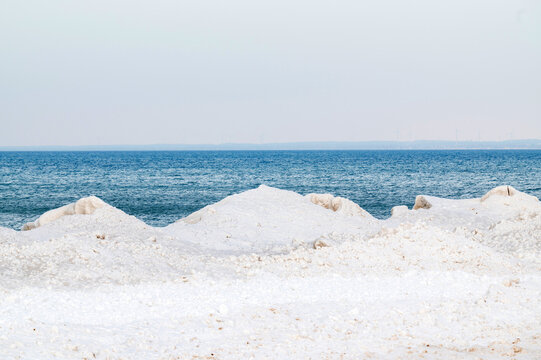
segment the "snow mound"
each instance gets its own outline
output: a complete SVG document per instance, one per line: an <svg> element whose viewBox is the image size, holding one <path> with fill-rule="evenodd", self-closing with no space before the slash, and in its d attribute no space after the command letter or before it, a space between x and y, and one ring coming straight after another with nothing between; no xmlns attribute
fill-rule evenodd
<svg viewBox="0 0 541 360"><path fill-rule="evenodd" d="M393 208L393 216L384 222L389 226L399 226L405 223L421 223L450 232L452 234L458 234L470 240L490 247L500 253L511 254L519 258L525 259L541 265L541 236L541 204L537 198L517 190L510 186L505 185L497 187L489 191L482 198L464 199L448 199L422 195L417 196L413 209L431 209L427 211L408 211L404 209Z"/></svg>
<svg viewBox="0 0 541 360"><path fill-rule="evenodd" d="M73 203L48 211L39 217L36 221L27 223L22 228L23 231L34 229L56 220L64 216L79 214L86 215L93 214L95 210L103 207L106 203L97 197L93 196L83 198Z"/></svg>
<svg viewBox="0 0 541 360"><path fill-rule="evenodd" d="M511 186L504 185L495 188L486 193L480 200L480 202L489 207L509 207L515 209L535 209L540 206L539 199L536 197L527 194L517 190Z"/></svg>
<svg viewBox="0 0 541 360"><path fill-rule="evenodd" d="M378 220L364 214L353 202L330 195L312 194L305 196L289 191L264 186L230 196L164 228L155 228L95 198L86 198L44 214L33 224L36 230L20 232L0 227L0 270L0 284L10 287L44 284L73 287L101 284L132 284L160 279L165 280L175 279L196 269L224 274L219 268L226 265L214 259L231 255L240 257L252 254L264 262L267 256L282 256L303 249L331 254L330 250L354 241L362 251L368 251L385 228L406 250L416 246L424 250L437 233L441 244L463 242L461 246L466 249L469 242L525 261L534 266L541 266L541 205L537 199L518 191L511 196L497 193L483 201L476 199L453 200L427 196L421 197L432 206L429 211L413 211L404 206L393 208L393 216L386 220ZM437 258L429 256L436 270L448 260L444 254ZM493 262L488 262L489 256L484 255L477 261L487 268L495 269ZM375 263L387 263L384 252ZM197 256L213 258L204 264ZM417 262L421 263L424 254L420 254ZM237 269L230 270L225 273L235 273Z"/></svg>
<svg viewBox="0 0 541 360"><path fill-rule="evenodd" d="M44 214L32 225L39 228L33 231L0 230L0 358L48 359L115 358L145 359L154 358L321 358L323 353L338 358L346 348L350 358L512 358L537 359L541 349L539 338L541 327L541 208L538 199L507 187L491 190L486 198L454 200L420 195L419 209L431 204L428 211L408 210L405 206L393 208L393 217L381 221L362 215L352 202L327 195L304 196L288 191L263 186L226 198L164 228L155 228L105 203L87 198Z"/></svg>
<svg viewBox="0 0 541 360"><path fill-rule="evenodd" d="M315 204L343 215L350 216L358 216L370 218L373 216L363 209L357 204L348 199L341 197L336 197L330 194L319 194L314 193L306 195L306 196L311 202Z"/></svg>
<svg viewBox="0 0 541 360"><path fill-rule="evenodd" d="M335 231L365 233L375 221L370 215L349 200L325 196L328 202L336 205L337 211L329 211L324 207L315 204L311 199L291 191L281 190L263 185L255 189L230 196L215 204L206 207L167 227L166 230L175 236L214 250L249 251L255 252L270 251L280 251L306 244L311 244L322 235Z"/></svg>
<svg viewBox="0 0 541 360"><path fill-rule="evenodd" d="M413 206L413 210L438 208L438 210L461 209L466 209L471 208L485 210L490 208L505 211L531 208L538 208L540 203L537 198L517 190L511 186L503 185L492 189L480 198L468 199L446 199L423 195L418 195Z"/></svg>

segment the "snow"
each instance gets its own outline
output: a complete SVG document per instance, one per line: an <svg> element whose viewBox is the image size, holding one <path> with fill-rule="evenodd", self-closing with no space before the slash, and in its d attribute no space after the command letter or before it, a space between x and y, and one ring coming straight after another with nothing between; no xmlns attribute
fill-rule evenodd
<svg viewBox="0 0 541 360"><path fill-rule="evenodd" d="M350 216L358 216L370 218L373 218L369 213L353 202L351 200L340 197L335 197L331 194L317 194L313 193L306 196L313 203L342 214Z"/></svg>
<svg viewBox="0 0 541 360"><path fill-rule="evenodd" d="M358 209L353 208L354 214L345 206L341 207L341 211L334 211L314 204L312 196L305 197L293 192L276 189L262 185L256 189L228 197L217 203L206 207L166 227L166 231L176 238L209 251L226 251L231 254L254 253L275 253L288 251L304 244L311 244L321 237L334 231L349 233L363 233L375 229L376 221L357 205Z"/></svg>
<svg viewBox="0 0 541 360"><path fill-rule="evenodd" d="M78 214L86 214L84 215L92 214L95 210L104 206L105 204L102 200L94 196L90 196L92 197L83 198L74 203L69 204L59 208L51 210L47 212L42 215L34 222L26 223L22 228L23 231L33 229L54 221L64 216Z"/></svg>
<svg viewBox="0 0 541 360"><path fill-rule="evenodd" d="M375 219L351 201L327 194L300 194L264 186L226 198L164 228L155 228L93 197L42 215L29 232L0 228L0 359L41 359L163 359L314 358L347 359L370 358L490 359L499 358L536 359L541 358L541 204L536 198L506 186L495 188L479 199L452 200L421 195L424 204L416 210L396 206L388 220Z"/></svg>

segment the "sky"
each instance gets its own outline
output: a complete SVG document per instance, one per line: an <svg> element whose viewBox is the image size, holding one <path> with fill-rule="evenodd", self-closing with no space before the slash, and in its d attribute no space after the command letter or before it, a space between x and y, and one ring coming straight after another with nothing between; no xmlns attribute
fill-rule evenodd
<svg viewBox="0 0 541 360"><path fill-rule="evenodd" d="M243 0L148 0L38 1L0 0L0 146L143 144L259 143L308 141L441 140L492 140L541 138L541 1L460 0L446 1L277 0L267 1Z"/></svg>

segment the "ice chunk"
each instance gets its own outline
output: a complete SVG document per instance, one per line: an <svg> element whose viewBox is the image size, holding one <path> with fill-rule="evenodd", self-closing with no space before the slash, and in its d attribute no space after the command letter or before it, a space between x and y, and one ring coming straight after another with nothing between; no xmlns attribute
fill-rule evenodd
<svg viewBox="0 0 541 360"><path fill-rule="evenodd" d="M27 223L22 228L23 231L33 229L54 221L66 215L85 214L85 215L92 214L97 209L102 207L107 204L97 197L93 196L83 198L73 203L46 212L39 217L36 221Z"/></svg>
<svg viewBox="0 0 541 360"><path fill-rule="evenodd" d="M515 195L519 192L511 186L507 185L502 185L504 186L499 186L491 190L484 195L481 199L482 202L493 196L513 196Z"/></svg>
<svg viewBox="0 0 541 360"><path fill-rule="evenodd" d="M432 205L427 199L427 198L421 195L420 195L416 197L415 203L413 207L413 210L424 209L429 209L433 206Z"/></svg>
<svg viewBox="0 0 541 360"><path fill-rule="evenodd" d="M306 196L311 202L315 204L331 210L338 213L349 216L358 216L372 218L372 215L371 215L357 204L348 199L340 197L336 197L330 194L319 194L314 193L306 195Z"/></svg>

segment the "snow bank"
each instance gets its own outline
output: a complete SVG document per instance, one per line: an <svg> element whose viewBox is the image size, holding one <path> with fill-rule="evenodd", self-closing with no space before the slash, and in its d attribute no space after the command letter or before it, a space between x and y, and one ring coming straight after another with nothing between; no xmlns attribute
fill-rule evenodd
<svg viewBox="0 0 541 360"><path fill-rule="evenodd" d="M511 254L520 258L528 258L535 263L541 264L541 202L535 197L519 191L510 186L499 186L489 191L481 198L454 200L456 199L444 199L425 195L417 196L413 210L398 209L393 211L393 216L385 222L389 225L398 226L405 223L423 223L464 236L471 240L488 246L502 253ZM417 209L424 209L427 211L421 211Z"/></svg>
<svg viewBox="0 0 541 360"><path fill-rule="evenodd" d="M22 228L23 231L34 229L56 220L64 216L79 214L83 214L86 215L94 213L94 211L106 205L102 200L94 196L83 198L75 202L47 212L40 216L36 221L27 223Z"/></svg>
<svg viewBox="0 0 541 360"><path fill-rule="evenodd" d="M535 197L524 193L517 190L511 186L506 185L499 186L489 191L481 198L456 200L452 199L444 199L430 196L422 195L417 196L412 210L423 209L430 209L434 206L439 209L446 211L460 208L463 209L472 208L483 210L494 209L508 213L508 210L513 211L527 209L538 209L540 200Z"/></svg>
<svg viewBox="0 0 541 360"><path fill-rule="evenodd" d="M513 210L522 209L520 210L535 209L540 206L539 200L537 197L526 194L517 190L510 186L499 186L486 193L480 200L483 205L487 207L503 208L507 207Z"/></svg>
<svg viewBox="0 0 541 360"><path fill-rule="evenodd" d="M376 220L351 201L326 194L306 195L263 186L226 198L164 228L154 228L96 198L88 198L46 213L32 224L33 231L16 231L0 228L0 335L0 358L100 358L160 359L167 358L421 358L538 358L541 351L541 206L538 199L506 186L493 189L481 198L456 200L422 195L416 199L417 211L395 206L390 219Z"/></svg>

